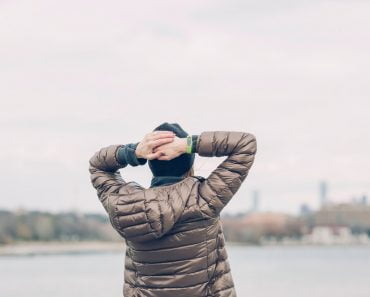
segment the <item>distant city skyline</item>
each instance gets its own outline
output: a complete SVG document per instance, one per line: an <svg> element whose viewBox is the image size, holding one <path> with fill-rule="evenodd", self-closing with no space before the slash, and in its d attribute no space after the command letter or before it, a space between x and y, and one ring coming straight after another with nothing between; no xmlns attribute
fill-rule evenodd
<svg viewBox="0 0 370 297"><path fill-rule="evenodd" d="M89 180L88 159L100 148L108 144L138 142L156 126L165 121L180 123L189 134L198 134L207 130L234 130L251 132L256 135L258 146L255 163L244 183L224 211L232 213L249 210L253 204L253 191L258 191L258 209L297 213L302 203L314 208L319 208L318 189L319 181L326 181L330 187L327 198L335 203L370 194L370 141L368 128L370 124L370 78L369 2L361 1L238 1L164 1L146 3L107 1L35 1L30 2L18 1L1 1L0 6L1 147L0 152L2 191L0 208L13 209L20 207L56 211L75 209L83 211L103 211ZM146 164L142 167L129 167L121 170L122 177L149 186L151 175ZM207 177L223 158L195 157L195 174Z"/></svg>

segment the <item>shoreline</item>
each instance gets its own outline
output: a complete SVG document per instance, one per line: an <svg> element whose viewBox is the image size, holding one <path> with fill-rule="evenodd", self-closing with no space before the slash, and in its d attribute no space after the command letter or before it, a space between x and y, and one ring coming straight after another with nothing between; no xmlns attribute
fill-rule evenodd
<svg viewBox="0 0 370 297"><path fill-rule="evenodd" d="M36 242L18 242L10 244L0 245L0 257L32 256L59 255L66 255L100 253L124 253L125 249L125 242L86 241L62 242L55 241L43 242L34 241ZM277 247L285 248L294 247L321 247L325 248L336 247L347 247L360 246L369 248L370 245L366 244L309 244L305 243L273 244L266 243L258 245L247 244L238 242L227 242L226 245L232 247L248 247L252 248Z"/></svg>
<svg viewBox="0 0 370 297"><path fill-rule="evenodd" d="M60 242L56 241L49 242L21 242L3 245L0 245L0 257L5 256L25 256L48 255L76 254L99 253L115 253L124 252L125 245L124 242L115 242L93 241Z"/></svg>

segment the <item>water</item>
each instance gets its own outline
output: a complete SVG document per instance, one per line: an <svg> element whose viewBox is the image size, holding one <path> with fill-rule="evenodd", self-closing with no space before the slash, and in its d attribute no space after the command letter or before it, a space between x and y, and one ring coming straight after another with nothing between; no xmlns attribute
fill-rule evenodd
<svg viewBox="0 0 370 297"><path fill-rule="evenodd" d="M265 247L259 248L228 246L229 257L238 297L332 297L370 297L370 247ZM2 297L51 297L78 297L82 296L97 297L107 297L122 296L123 269L124 261L123 254L88 254L18 257L0 257L0 293Z"/></svg>

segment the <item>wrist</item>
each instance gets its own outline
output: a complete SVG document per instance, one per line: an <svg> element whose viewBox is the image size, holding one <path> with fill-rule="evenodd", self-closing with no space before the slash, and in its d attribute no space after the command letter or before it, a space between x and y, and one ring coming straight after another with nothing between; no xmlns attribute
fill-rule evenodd
<svg viewBox="0 0 370 297"><path fill-rule="evenodd" d="M179 145L179 151L181 154L186 153L187 143L187 139L186 137L184 138L180 138Z"/></svg>
<svg viewBox="0 0 370 297"><path fill-rule="evenodd" d="M139 152L141 151L136 148L134 154L135 152L135 156L138 158L144 158L144 156Z"/></svg>

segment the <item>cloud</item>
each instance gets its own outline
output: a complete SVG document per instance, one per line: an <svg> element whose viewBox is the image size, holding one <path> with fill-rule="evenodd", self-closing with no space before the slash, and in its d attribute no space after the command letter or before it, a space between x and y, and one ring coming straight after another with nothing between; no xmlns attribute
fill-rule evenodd
<svg viewBox="0 0 370 297"><path fill-rule="evenodd" d="M370 4L364 1L298 1L293 4L289 1L158 1L154 2L90 1L51 1L37 0L30 3L23 1L3 1L0 5L1 124L2 130L0 157L2 164L3 198L0 207L13 208L22 205L30 208L55 209L75 208L83 210L102 210L88 181L87 161L98 148L108 144L138 141L154 127L164 121L178 122L193 135L206 130L240 130L253 132L257 136L259 149L255 164L247 180L228 207L228 212L248 209L253 189L260 189L263 209L295 211L303 201L317 206L318 180L325 179L330 182L332 199L339 199L370 192L368 177L370 140L367 136L370 120L368 116L370 87L368 83L370 42L367 37L370 27L367 11ZM151 182L148 168L125 168L122 174L147 186ZM205 176L222 160L197 158L198 173Z"/></svg>

